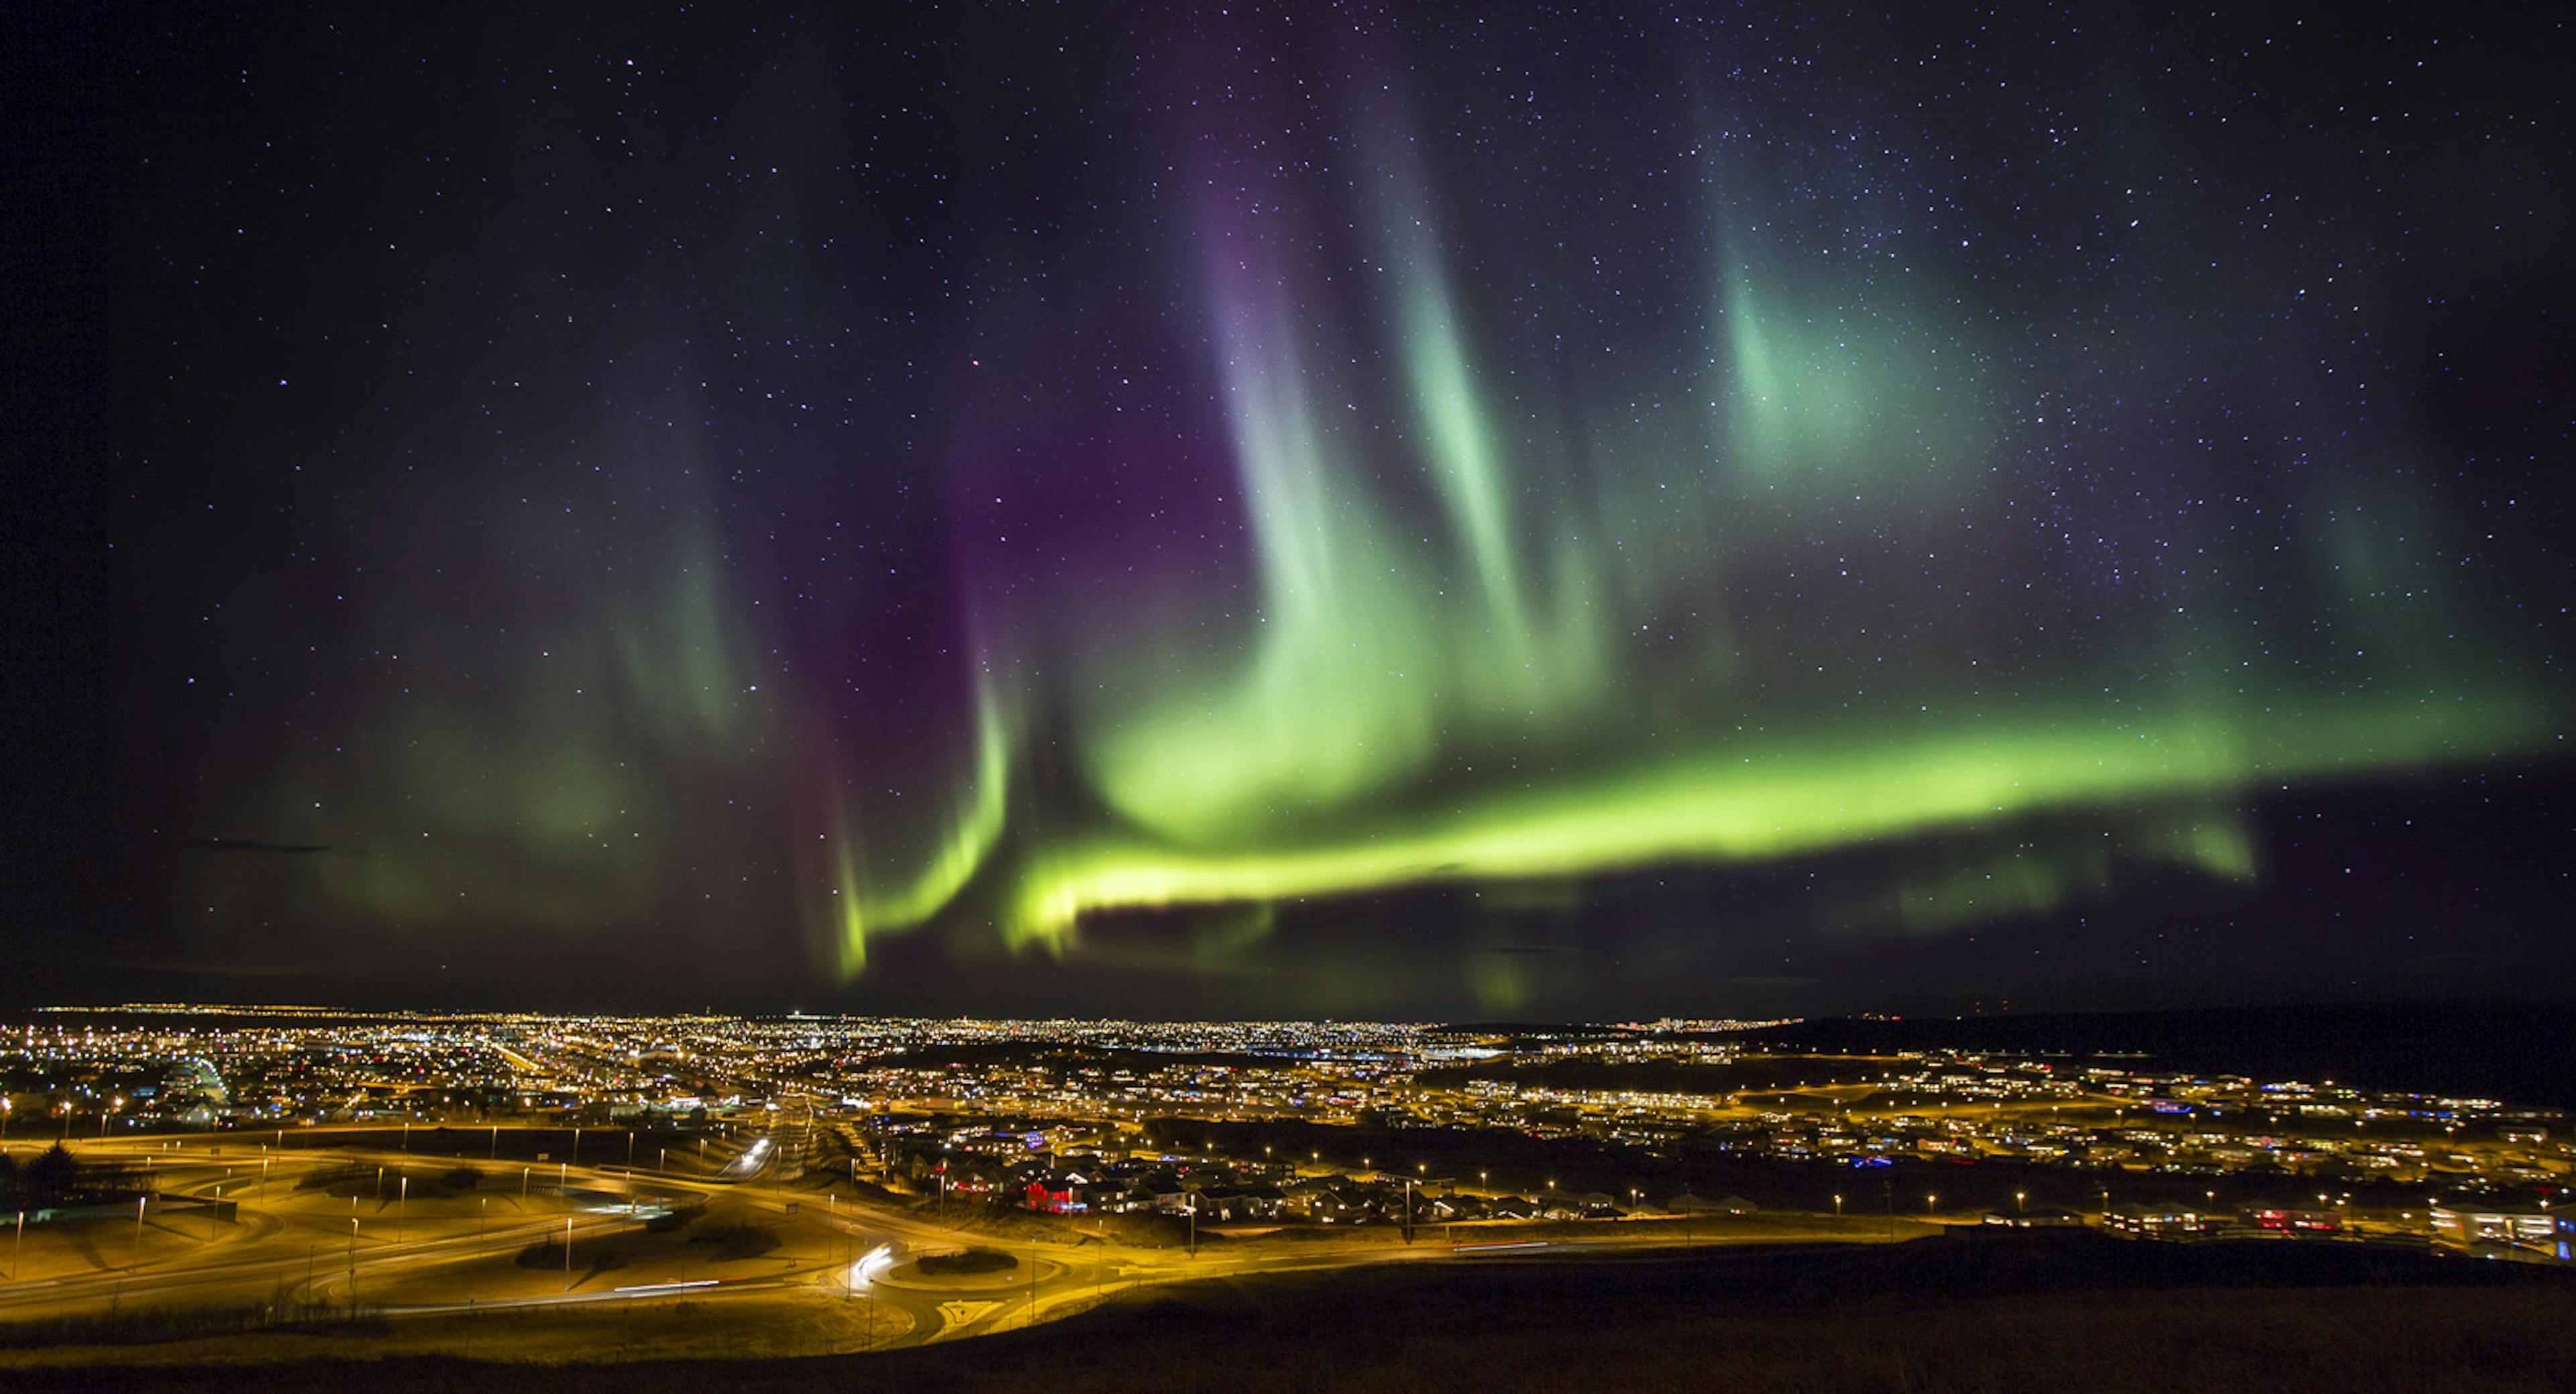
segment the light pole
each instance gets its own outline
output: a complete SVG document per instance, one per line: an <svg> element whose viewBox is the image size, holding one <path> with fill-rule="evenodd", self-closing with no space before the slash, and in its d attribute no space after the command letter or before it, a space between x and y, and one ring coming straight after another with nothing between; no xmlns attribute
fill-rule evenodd
<svg viewBox="0 0 2576 1394"><path fill-rule="evenodd" d="M347 1260L350 1306L354 1314L357 1299L355 1282L354 1247L359 1228L359 1219L353 1215L350 1219L351 1227Z"/></svg>
<svg viewBox="0 0 2576 1394"><path fill-rule="evenodd" d="M16 1236L13 1245L13 1259L10 1272L13 1281L18 1279L21 1269L26 1212L22 1209L17 1212L16 1225Z"/></svg>
<svg viewBox="0 0 2576 1394"><path fill-rule="evenodd" d="M138 1254L143 1241L144 1220L147 1197L143 1196L137 1196L137 1218L136 1241Z"/></svg>
<svg viewBox="0 0 2576 1394"><path fill-rule="evenodd" d="M403 1235L403 1227L407 1212L408 1176L400 1177L400 1192L398 1198L397 1227L397 1243L401 1242Z"/></svg>
<svg viewBox="0 0 2576 1394"><path fill-rule="evenodd" d="M1844 1196L1836 1193L1833 1198L1837 1220L1843 1216Z"/></svg>
<svg viewBox="0 0 2576 1394"><path fill-rule="evenodd" d="M498 1128L496 1123L490 1130L490 1141L487 1159L497 1159L497 1138Z"/></svg>
<svg viewBox="0 0 2576 1394"><path fill-rule="evenodd" d="M567 1215L566 1226L565 1289L568 1293L572 1286L572 1265L573 1219Z"/></svg>
<svg viewBox="0 0 2576 1394"><path fill-rule="evenodd" d="M532 1167L523 1166L522 1189L522 1197L523 1201L527 1198L529 1177Z"/></svg>

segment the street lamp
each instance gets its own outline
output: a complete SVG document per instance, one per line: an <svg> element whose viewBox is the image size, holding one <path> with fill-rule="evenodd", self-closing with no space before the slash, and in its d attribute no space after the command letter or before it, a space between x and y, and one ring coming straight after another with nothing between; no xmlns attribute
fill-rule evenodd
<svg viewBox="0 0 2576 1394"><path fill-rule="evenodd" d="M1842 1216L1845 1197L1839 1193L1833 1196L1835 1212L1838 1219Z"/></svg>

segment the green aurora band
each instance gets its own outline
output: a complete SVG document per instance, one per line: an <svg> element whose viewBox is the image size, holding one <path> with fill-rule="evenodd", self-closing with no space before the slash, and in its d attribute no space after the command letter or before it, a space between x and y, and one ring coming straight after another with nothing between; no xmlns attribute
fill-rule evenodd
<svg viewBox="0 0 2576 1394"><path fill-rule="evenodd" d="M2171 589L2203 614L2092 638L2155 657L2118 685L2073 660L1958 685L1898 676L1863 707L1761 677L1734 630L1788 546L1819 533L1959 541L1925 525L1927 500L1965 508L2009 486L1972 316L1740 231L1714 234L1699 347L1570 411L1496 410L1517 396L1477 362L1420 178L1397 158L1379 201L1381 309L1349 332L1384 345L1389 383L1337 367L1376 355L1317 351L1321 298L1302 294L1295 219L1255 220L1211 206L1202 229L1216 363L1257 564L1258 613L1222 646L1199 623L1085 654L1057 690L1073 711L1065 743L1100 812L1072 818L1013 795L1014 738L998 710L1038 694L985 677L975 756L950 825L915 871L869 882L845 846L837 862L832 959L845 978L866 964L868 937L914 927L974 898L1008 945L1066 952L1088 915L1140 909L1250 907L1429 883L1555 882L1670 863L1732 864L2002 825L2050 810L2096 810L2112 825L2094 845L2011 855L1854 901L1858 913L1916 929L2049 907L2110 883L2116 861L2163 861L2238 880L2260 870L2241 801L2288 784L2478 763L2549 741L2559 713L2542 691L2447 665L2463 624L2430 586L2404 588L2422 546L2356 521L2313 542L2307 580L2342 615L2333 640L2377 657L2326 667L2284 656L2260 627L2178 576ZM2386 528L2407 506L2391 493L2346 510ZM1941 656L1936 611L1933 638L1896 648L1901 669ZM1649 391L1674 408L1650 416L1632 408Z"/></svg>
<svg viewBox="0 0 2576 1394"><path fill-rule="evenodd" d="M2026 728L1995 736L1936 732L1865 747L1843 742L1745 755L1703 753L1519 796L1497 796L1456 814L1344 843L1263 851L1202 852L1135 840L1104 840L1038 856L1024 873L1008 926L1017 937L1053 940L1097 910L1306 897L1437 881L1549 878L1675 862L1743 862L2095 803L2236 796L2261 781L2415 768L2455 761L2463 738L2520 742L2539 734L2538 710L2503 711L2462 707L2452 711L2349 709L2330 718L2192 719L2123 734ZM2252 876L2254 859L2240 826L2221 820L2192 829L2174 859L2221 875ZM2028 909L2054 903L2053 895L2031 894Z"/></svg>
<svg viewBox="0 0 2576 1394"><path fill-rule="evenodd" d="M2551 839L2576 788L2566 195L2550 65L2490 23L2330 24L2245 5L2175 13L1717 8L1037 8L1004 24L917 6L744 25L724 6L621 10L610 58L587 20L518 24L502 35L253 23L149 46L181 64L116 161L128 227L108 241L107 359L64 376L115 418L55 452L106 473L32 513L85 554L30 592L29 680L77 740L33 759L21 994L294 992L300 1000L1130 1014L1563 1017L2217 1001L2242 993L2535 992L2550 963Z"/></svg>
<svg viewBox="0 0 2576 1394"><path fill-rule="evenodd" d="M934 916L966 887L1001 836L1004 828L1011 748L995 699L988 690L979 692L976 774L929 864L912 880L890 891L872 891L860 879L846 821L836 828L836 884L832 887L833 909L829 940L840 954L836 969L845 982L865 969L867 937L872 933L911 928Z"/></svg>

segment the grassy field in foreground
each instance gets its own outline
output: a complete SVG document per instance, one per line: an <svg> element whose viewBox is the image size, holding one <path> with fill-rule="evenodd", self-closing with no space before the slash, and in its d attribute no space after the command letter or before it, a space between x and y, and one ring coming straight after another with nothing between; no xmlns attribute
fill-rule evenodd
<svg viewBox="0 0 2576 1394"><path fill-rule="evenodd" d="M844 1385L962 1390L1440 1390L2009 1390L2062 1386L2111 1391L2262 1389L2281 1391L2555 1390L2576 1387L2576 1281L2556 1270L2317 1245L2159 1246L2082 1236L1719 1254L1696 1259L1407 1266L1173 1287L1033 1331L881 1355L530 1366L441 1358L355 1359L367 1342L315 1341L314 1360L246 1369L105 1367L7 1373L11 1389L229 1391L240 1385L333 1394L361 1381L376 1394L476 1389L574 1394L716 1388L735 1394ZM570 1340L511 1354L566 1362L613 1354Z"/></svg>

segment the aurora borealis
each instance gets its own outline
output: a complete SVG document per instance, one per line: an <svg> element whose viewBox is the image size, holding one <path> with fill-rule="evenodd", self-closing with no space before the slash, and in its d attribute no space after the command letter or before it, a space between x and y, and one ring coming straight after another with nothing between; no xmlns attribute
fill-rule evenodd
<svg viewBox="0 0 2576 1394"><path fill-rule="evenodd" d="M1792 998L1866 1007L1859 966L1955 953L1959 997L2040 979L1991 953L2129 962L2169 927L2175 964L2300 963L2345 929L2283 929L2279 959L2243 948L2321 901L2312 866L2355 851L2463 923L2376 923L2345 942L2507 955L2555 936L2516 915L2537 893L2390 834L2490 781L2561 789L2567 722L2565 123L2532 39L2464 18L2348 32L2339 11L2108 21L1656 9L1620 15L1404 7L810 16L612 9L499 31L321 11L123 36L162 94L116 143L115 458L106 499L117 908L99 934L182 965L328 963L333 974L540 976L809 995L808 1000L1188 1000L1321 1012L1651 1010ZM2565 834L2548 792L2524 810L2494 856ZM2322 808L2373 829L2329 854L2300 820Z"/></svg>

